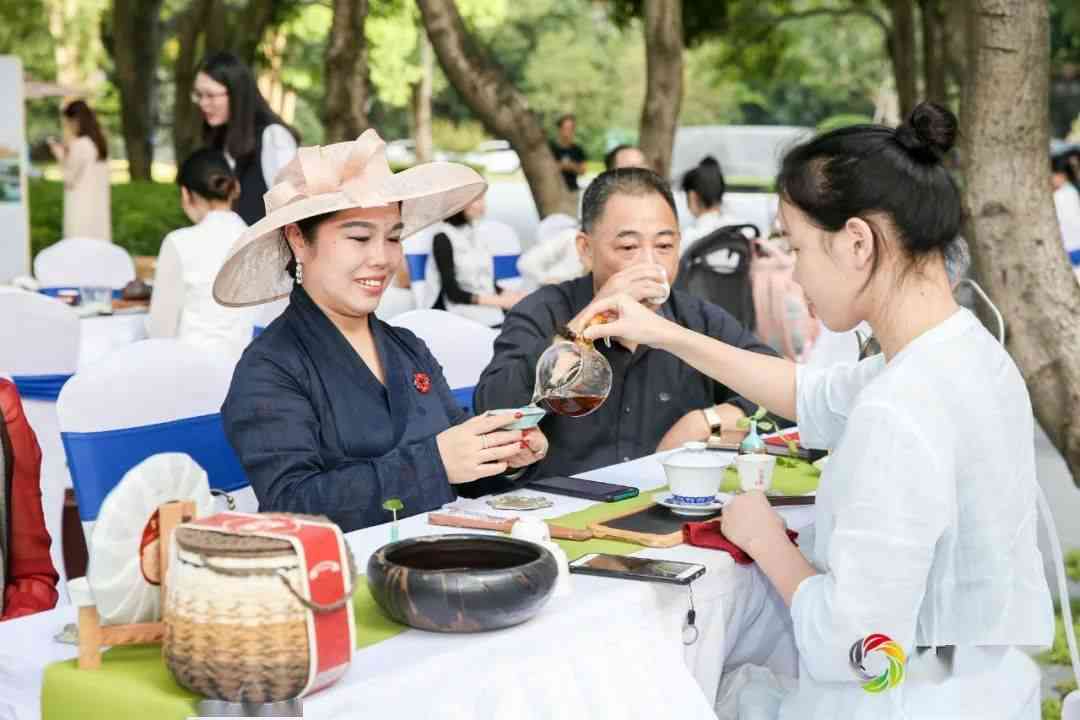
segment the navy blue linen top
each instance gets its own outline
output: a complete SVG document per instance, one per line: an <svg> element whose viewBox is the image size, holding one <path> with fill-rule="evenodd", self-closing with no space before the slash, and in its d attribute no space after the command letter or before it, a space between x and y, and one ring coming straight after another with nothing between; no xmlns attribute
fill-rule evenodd
<svg viewBox="0 0 1080 720"><path fill-rule="evenodd" d="M381 507L384 500L396 496L405 506L399 517L430 511L455 498L436 444L436 435L470 417L455 402L441 369L424 343L407 329L391 326L370 315L371 328L385 375L384 387L349 343L300 285L291 292L289 307L254 340L240 359L222 410L225 431L244 468L263 510L325 514L346 532L389 521L392 515ZM430 378L430 389L423 394L414 379L418 372Z"/></svg>

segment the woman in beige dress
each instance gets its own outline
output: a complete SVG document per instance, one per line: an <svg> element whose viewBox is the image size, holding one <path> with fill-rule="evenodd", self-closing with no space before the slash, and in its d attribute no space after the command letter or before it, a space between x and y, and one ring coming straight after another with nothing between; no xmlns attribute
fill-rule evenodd
<svg viewBox="0 0 1080 720"><path fill-rule="evenodd" d="M107 142L94 113L84 101L78 100L68 104L63 110L65 138L64 145L50 140L50 149L62 167L65 190L64 203L63 238L86 237L111 241L110 193Z"/></svg>

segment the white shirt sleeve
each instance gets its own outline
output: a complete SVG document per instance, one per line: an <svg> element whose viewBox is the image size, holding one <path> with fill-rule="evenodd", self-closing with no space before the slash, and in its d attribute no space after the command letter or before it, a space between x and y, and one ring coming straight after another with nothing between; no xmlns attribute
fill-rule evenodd
<svg viewBox="0 0 1080 720"><path fill-rule="evenodd" d="M834 449L845 431L851 409L859 392L880 368L883 358L876 356L855 364L838 364L826 367L801 364L796 365L796 419L799 427L800 441L804 447L819 449Z"/></svg>
<svg viewBox="0 0 1080 720"><path fill-rule="evenodd" d="M273 187L277 174L293 157L296 153L298 148L295 138L282 124L271 124L264 129L262 137L262 146L260 160L267 189Z"/></svg>
<svg viewBox="0 0 1080 720"><path fill-rule="evenodd" d="M173 241L167 236L161 246L155 272L149 314L147 318L147 331L150 338L174 337L178 335L179 327L184 300L184 279L181 259Z"/></svg>
<svg viewBox="0 0 1080 720"><path fill-rule="evenodd" d="M945 532L955 504L951 475L913 420L884 404L860 404L850 418L844 444L849 473L833 487L832 532L825 557L827 573L806 578L797 588L791 607L795 637L801 659L811 676L818 682L858 682L848 658L853 643L877 632L890 636L908 654L912 654L916 627L939 537Z"/></svg>

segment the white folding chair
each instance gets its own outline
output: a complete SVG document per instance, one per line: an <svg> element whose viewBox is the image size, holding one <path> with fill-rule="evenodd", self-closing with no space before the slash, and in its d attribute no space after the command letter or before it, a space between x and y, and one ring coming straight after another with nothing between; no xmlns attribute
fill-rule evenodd
<svg viewBox="0 0 1080 720"><path fill-rule="evenodd" d="M431 295L428 290L426 279L433 263L431 257L433 237L440 231L442 223L437 223L403 240L405 260L408 264L410 274L411 288L418 308L428 308L433 305L438 294Z"/></svg>
<svg viewBox="0 0 1080 720"><path fill-rule="evenodd" d="M61 580L59 585L60 601L66 605L65 567L62 542L64 492L71 484L61 441L56 402L60 389L76 370L79 358L81 326L78 316L71 308L58 300L37 293L18 290L0 290L0 355L0 375L11 377L18 388L27 419L36 436L42 452L41 485L43 511L47 530L52 540L50 555Z"/></svg>
<svg viewBox="0 0 1080 720"><path fill-rule="evenodd" d="M218 357L172 338L148 340L117 350L104 361L82 371L63 387L57 406L61 432L88 546L94 520L106 495L132 467L152 455L164 452L186 452L208 473L211 488L229 493L238 511L257 511L257 501L223 430L220 409L229 388L234 366L231 359Z"/></svg>
<svg viewBox="0 0 1080 720"><path fill-rule="evenodd" d="M417 305L415 297L411 289L401 288L392 285L386 289L375 312L376 316L380 319L388 322L393 318L403 313L415 310Z"/></svg>
<svg viewBox="0 0 1080 720"><path fill-rule="evenodd" d="M473 390L482 373L493 357L493 345L498 332L481 324L460 316L440 310L421 309L399 315L393 319L392 324L410 330L426 343L432 354L441 365L449 385L460 406L471 411Z"/></svg>
<svg viewBox="0 0 1080 720"><path fill-rule="evenodd" d="M486 244L492 254L494 275L496 282L521 277L517 266L522 250L521 242L515 230L508 224L495 220L483 219L476 223L473 229L475 236Z"/></svg>
<svg viewBox="0 0 1080 720"><path fill-rule="evenodd" d="M48 247L39 252L34 261L34 275L43 288L109 287L115 289L122 288L136 277L134 264L128 252L118 245L102 240L90 238L68 238Z"/></svg>
<svg viewBox="0 0 1080 720"><path fill-rule="evenodd" d="M256 313L253 331L253 337L256 337L279 316L283 313L289 302L288 296L265 304L260 307Z"/></svg>

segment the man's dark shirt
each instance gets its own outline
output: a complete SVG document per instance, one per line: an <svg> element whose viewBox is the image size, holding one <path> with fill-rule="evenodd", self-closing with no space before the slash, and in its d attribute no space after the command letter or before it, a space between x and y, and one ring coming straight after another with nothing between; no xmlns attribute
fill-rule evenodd
<svg viewBox="0 0 1080 720"><path fill-rule="evenodd" d="M586 158L583 148L579 145L575 143L568 146L563 146L554 141L550 143L551 150L557 162L561 163L564 159L568 158L577 163L581 163L585 162ZM578 187L578 177L575 171L563 171L561 172L568 189L577 191Z"/></svg>
<svg viewBox="0 0 1080 720"><path fill-rule="evenodd" d="M550 443L548 455L531 469L526 478L576 474L651 454L667 431L688 412L729 401L750 415L757 407L667 352L642 346L632 353L614 340L610 349L600 340L595 345L613 367L613 386L607 401L590 415L577 418L548 414L540 424ZM552 342L557 329L575 317L594 297L592 275L561 284L542 287L509 310L494 347L494 357L480 378L473 400L477 413L491 409L520 407L529 403L533 396L536 360ZM775 356L776 352L743 327L726 310L674 289L660 311L661 315L685 327L740 348Z"/></svg>

